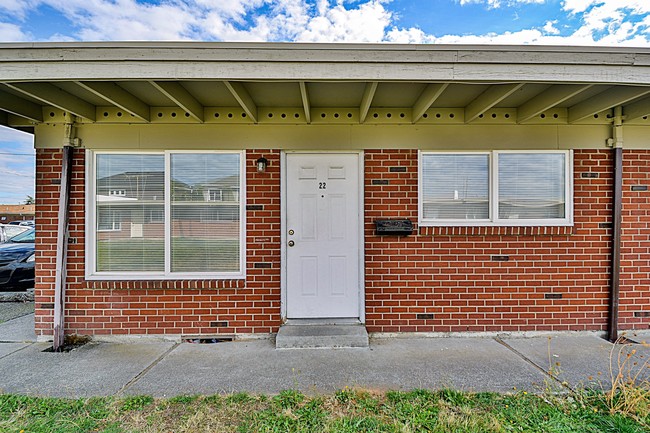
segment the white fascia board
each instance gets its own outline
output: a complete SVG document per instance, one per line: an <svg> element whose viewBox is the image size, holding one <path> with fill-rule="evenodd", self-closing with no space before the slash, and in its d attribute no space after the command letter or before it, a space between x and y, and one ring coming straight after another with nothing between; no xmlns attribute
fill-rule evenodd
<svg viewBox="0 0 650 433"><path fill-rule="evenodd" d="M86 43L0 44L0 81L53 80L171 80L208 79L237 81L258 79L304 81L325 80L404 81L481 81L495 83L509 81L564 83L647 84L650 66L650 49L576 47L391 45L359 44L166 43Z"/></svg>

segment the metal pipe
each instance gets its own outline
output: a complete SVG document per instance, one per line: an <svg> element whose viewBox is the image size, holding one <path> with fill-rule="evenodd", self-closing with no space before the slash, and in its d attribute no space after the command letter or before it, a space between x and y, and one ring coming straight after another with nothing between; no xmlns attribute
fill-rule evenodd
<svg viewBox="0 0 650 433"><path fill-rule="evenodd" d="M613 155L613 170L614 168L612 223L611 250L611 277L610 284L609 317L607 333L607 337L610 342L615 342L618 338L618 323L620 288L621 246L622 199L623 189L623 124L622 107L615 107L613 134L614 142L612 151Z"/></svg>
<svg viewBox="0 0 650 433"><path fill-rule="evenodd" d="M65 294L67 270L67 257L69 206L70 186L72 167L74 123L74 117L66 113L66 122L64 132L64 138L62 152L62 161L59 203L56 260L55 278L53 350L58 351L64 344Z"/></svg>

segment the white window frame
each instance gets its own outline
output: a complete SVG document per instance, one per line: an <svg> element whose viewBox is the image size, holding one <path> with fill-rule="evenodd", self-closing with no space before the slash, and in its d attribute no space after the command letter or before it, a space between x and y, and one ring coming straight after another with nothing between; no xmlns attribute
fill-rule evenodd
<svg viewBox="0 0 650 433"><path fill-rule="evenodd" d="M178 280L213 279L246 279L246 201L245 195L246 187L246 150L226 151L182 150L154 151L98 151L86 150L86 180L85 184L86 194L86 260L85 279L90 280ZM239 264L240 270L236 272L171 272L171 155L180 153L201 154L240 154L240 199L239 203L240 211ZM97 232L96 209L96 184L95 186L97 156L104 154L164 155L165 184L164 221L165 268L164 272L143 272L121 271L100 272L96 271L96 237Z"/></svg>
<svg viewBox="0 0 650 433"><path fill-rule="evenodd" d="M208 200L206 201L215 202L223 202L223 190L221 189L208 189ZM213 198L213 193L215 193L218 192L218 199L216 198L217 194L214 194L215 198Z"/></svg>
<svg viewBox="0 0 650 433"><path fill-rule="evenodd" d="M97 232L112 232L121 231L122 229L121 221L116 221L115 215L113 214L110 222L111 224L111 228L99 228L98 224L96 227Z"/></svg>
<svg viewBox="0 0 650 433"><path fill-rule="evenodd" d="M454 152L418 151L418 225L424 227L429 226L433 227L450 226L466 227L483 226L510 226L514 227L525 226L573 226L574 222L573 151L569 150L497 150L487 152L483 151L471 152ZM498 193L498 155L507 153L552 154L565 154L565 218L528 219L500 219L498 211L499 198ZM423 166L422 159L424 155L445 155L488 155L489 209L489 219L440 219L424 218L423 205Z"/></svg>

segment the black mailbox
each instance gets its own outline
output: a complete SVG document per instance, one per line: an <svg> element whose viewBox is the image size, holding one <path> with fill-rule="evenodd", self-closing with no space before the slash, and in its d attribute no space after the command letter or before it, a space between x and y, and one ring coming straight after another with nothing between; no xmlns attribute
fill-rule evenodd
<svg viewBox="0 0 650 433"><path fill-rule="evenodd" d="M386 235L403 236L412 234L413 230L413 225L411 221L407 219L393 219L389 220L375 220L375 235Z"/></svg>

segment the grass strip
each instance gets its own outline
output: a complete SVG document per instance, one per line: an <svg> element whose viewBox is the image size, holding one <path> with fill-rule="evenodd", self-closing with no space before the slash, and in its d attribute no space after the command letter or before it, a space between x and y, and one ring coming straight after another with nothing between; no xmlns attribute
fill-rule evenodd
<svg viewBox="0 0 650 433"><path fill-rule="evenodd" d="M310 396L289 389L275 396L239 394L206 396L182 396L160 400L149 396L132 396L121 398L60 399L0 394L0 431L20 433L55 432L103 432L108 433L131 432L304 432L436 432L473 433L477 432L590 433L644 433L650 430L647 401L632 413L611 412L604 394L590 391L568 394L516 392L512 394L472 393L449 390L431 391L425 390L376 392L346 388L330 395Z"/></svg>

